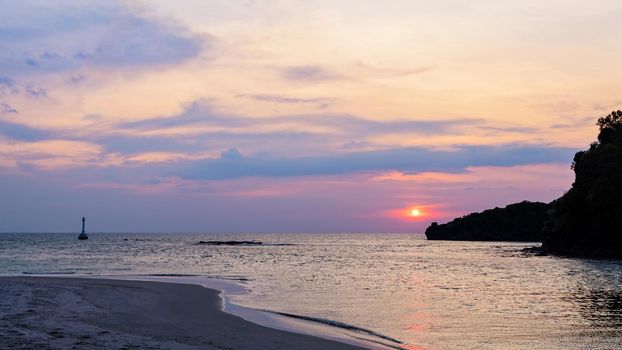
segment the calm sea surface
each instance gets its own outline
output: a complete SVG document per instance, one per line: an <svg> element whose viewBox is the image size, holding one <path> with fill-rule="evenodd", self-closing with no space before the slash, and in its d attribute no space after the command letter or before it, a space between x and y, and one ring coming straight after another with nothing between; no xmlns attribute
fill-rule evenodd
<svg viewBox="0 0 622 350"><path fill-rule="evenodd" d="M622 349L622 262L585 260L524 256L519 250L531 244L427 241L419 235L351 234L91 234L89 241L78 241L75 234L6 234L0 234L0 275L11 275L46 273L95 274L191 274L239 280L251 293L235 301L246 306L334 320L369 329L403 341L414 348L429 349ZM257 246L216 246L194 245L200 240L257 240L275 245Z"/></svg>

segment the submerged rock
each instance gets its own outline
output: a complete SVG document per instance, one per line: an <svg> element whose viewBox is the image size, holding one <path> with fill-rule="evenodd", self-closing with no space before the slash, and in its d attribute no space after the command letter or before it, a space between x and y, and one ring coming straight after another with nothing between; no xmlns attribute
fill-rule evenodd
<svg viewBox="0 0 622 350"><path fill-rule="evenodd" d="M523 248L521 251L523 254L528 255L543 256L547 255L544 251L541 246L535 246L531 247Z"/></svg>
<svg viewBox="0 0 622 350"><path fill-rule="evenodd" d="M224 245L234 246L245 245L250 245L254 246L264 244L260 241L200 241L195 245L217 245L215 246Z"/></svg>

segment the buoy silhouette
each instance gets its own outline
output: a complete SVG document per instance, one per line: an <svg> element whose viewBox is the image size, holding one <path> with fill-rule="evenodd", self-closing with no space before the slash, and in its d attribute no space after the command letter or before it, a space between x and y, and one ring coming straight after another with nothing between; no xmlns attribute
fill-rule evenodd
<svg viewBox="0 0 622 350"><path fill-rule="evenodd" d="M88 235L85 232L85 222L86 218L84 216L82 219L82 230L78 237L79 240L86 240L88 239Z"/></svg>

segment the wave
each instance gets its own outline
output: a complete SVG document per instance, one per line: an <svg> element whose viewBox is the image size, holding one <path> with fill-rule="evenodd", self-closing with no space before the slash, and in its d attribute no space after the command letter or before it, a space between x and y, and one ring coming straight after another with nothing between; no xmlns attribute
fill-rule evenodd
<svg viewBox="0 0 622 350"><path fill-rule="evenodd" d="M22 274L27 275L73 275L77 273L73 271L63 272L56 271L48 272L34 272L24 271L26 272L22 272Z"/></svg>
<svg viewBox="0 0 622 350"><path fill-rule="evenodd" d="M293 314L289 313L266 310L262 309L261 311L276 314L287 317L309 321L324 324L335 327L365 334L399 344L403 344L405 343L399 340L382 334L374 331L342 322L338 321L315 317L300 315ZM401 349L403 348L397 347L393 347L397 349Z"/></svg>

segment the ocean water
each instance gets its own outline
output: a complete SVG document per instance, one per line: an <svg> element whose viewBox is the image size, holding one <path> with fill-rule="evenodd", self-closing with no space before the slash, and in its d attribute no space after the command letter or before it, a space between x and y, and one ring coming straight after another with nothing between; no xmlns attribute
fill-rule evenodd
<svg viewBox="0 0 622 350"><path fill-rule="evenodd" d="M75 234L4 234L0 235L0 275L42 274L113 275L185 274L231 279L244 286L250 293L236 298L235 302L250 307L338 321L377 332L404 342L410 349L622 349L622 262L526 256L519 251L533 244L496 242L460 242L428 241L420 235L388 234L115 234L108 233L91 234L89 241L78 241ZM218 246L196 245L199 240L258 240L268 244L261 246Z"/></svg>

